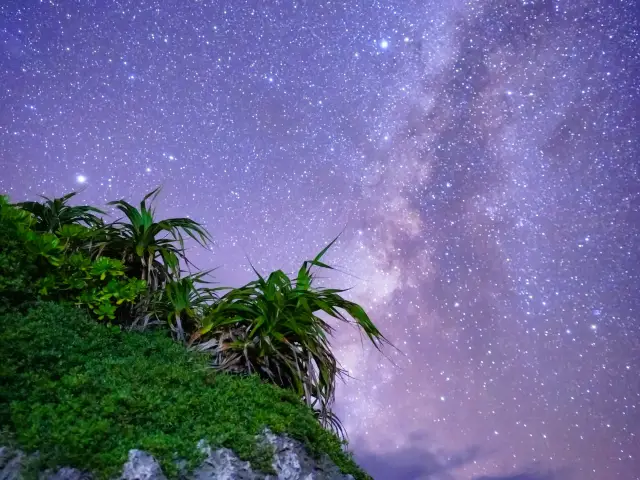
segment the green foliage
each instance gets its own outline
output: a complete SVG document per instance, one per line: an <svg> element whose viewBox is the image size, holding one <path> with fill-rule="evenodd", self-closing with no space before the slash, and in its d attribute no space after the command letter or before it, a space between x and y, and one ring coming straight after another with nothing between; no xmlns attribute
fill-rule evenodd
<svg viewBox="0 0 640 480"><path fill-rule="evenodd" d="M39 224L24 209L13 206L3 197L0 204L0 238L3 246L0 250L0 265L7 265L0 277L0 298L8 298L10 293L15 295L20 287L42 298L73 302L88 307L99 320L116 318L116 311L120 305L132 305L146 289L146 283L142 280L125 277L125 268L121 261L106 257L99 257L93 260L79 248L83 240L91 237L86 226L74 224L65 224L55 233L34 230ZM83 218L79 213L73 214L65 207L61 207L59 222ZM36 211L32 201L29 206ZM46 219L51 219L54 215L47 215ZM85 212L81 207L73 207ZM69 194L62 199L69 199Z"/></svg>
<svg viewBox="0 0 640 480"><path fill-rule="evenodd" d="M164 289L153 294L153 300L149 306L149 312L153 317L166 319L170 327L178 340L183 341L185 337L185 330L192 332L196 329L200 321L211 302L216 300L215 290L208 288L199 288L200 284L208 283L203 278L211 272L207 271L169 281L165 284Z"/></svg>
<svg viewBox="0 0 640 480"><path fill-rule="evenodd" d="M338 433L344 433L339 421L330 411L334 399L336 378L346 376L346 372L340 367L330 347L328 336L333 333L333 327L318 315L321 314L359 327L379 350L386 341L361 306L345 299L340 295L344 290L318 288L313 286L314 278L312 267L331 269L320 260L336 240L334 240L312 260L304 262L295 280L291 280L285 273L279 270L272 273L265 279L256 271L259 279L240 288L229 291L214 304L204 319L202 328L192 337L191 342L199 341L195 348L211 351L218 369L229 372L255 373L282 387L292 389L304 399L306 403L319 411L319 418L325 426L331 427Z"/></svg>
<svg viewBox="0 0 640 480"><path fill-rule="evenodd" d="M51 199L47 197L41 196L45 201L43 203L30 201L15 204L24 211L29 212L35 220L34 229L39 232L45 232L54 233L62 226L74 224L75 225L84 224L88 226L94 226L101 223L100 218L95 214L104 214L104 212L92 206L72 206L68 205L68 201L72 199L78 192L72 192L62 197Z"/></svg>
<svg viewBox="0 0 640 480"><path fill-rule="evenodd" d="M121 261L105 257L100 257L93 261L81 253L74 253L64 258L64 262L54 271L43 279L44 286L40 293L46 294L50 291L64 292L67 298L72 298L77 305L85 305L102 321L105 317L113 321L116 317L116 309L123 304L133 304L140 295L147 290L145 280L127 278L124 272L125 268Z"/></svg>
<svg viewBox="0 0 640 480"><path fill-rule="evenodd" d="M91 244L97 237L97 232L100 230L96 227L92 228L77 224L68 224L62 226L55 232L66 252L82 251L88 255L91 255Z"/></svg>
<svg viewBox="0 0 640 480"><path fill-rule="evenodd" d="M40 451L42 468L67 465L94 472L101 478L110 478L118 473L130 449L137 448L150 452L158 459L166 473L176 477L175 458L184 458L192 468L201 460L195 446L203 438L213 447L230 447L242 458L252 462L255 468L267 468L268 458L262 450L256 448L255 437L266 425L275 433L286 433L303 442L316 454L325 453L344 471L360 479L368 478L344 451L338 439L319 425L310 410L300 403L296 395L261 381L255 376L243 377L217 373L207 368L208 359L204 355L190 353L160 332L127 332L90 321L82 312L69 306L45 302L25 314L11 312L0 316L0 430L8 430L20 447L28 452Z"/></svg>
<svg viewBox="0 0 640 480"><path fill-rule="evenodd" d="M155 210L152 204L160 191L159 187L144 197L138 209L124 200L110 202L107 204L113 206L125 215L126 221L113 222L104 229L104 239L96 244L97 250L100 254L122 259L134 271L133 275L146 280L151 291L155 291L167 281L180 277L180 261L189 262L185 254L184 235L204 246L211 240L209 233L198 223L188 218L174 218L157 221L155 217Z"/></svg>
<svg viewBox="0 0 640 480"><path fill-rule="evenodd" d="M330 349L329 337L334 329L323 317L354 325L379 349L388 343L361 306L342 297L344 290L315 287L312 268L332 269L321 260L335 239L312 260L304 261L294 279L277 269L265 278L256 271L257 279L238 289L202 287L207 271L184 276L180 265L191 265L185 253L185 236L204 246L211 240L209 233L198 223L188 218L156 219L153 203L159 192L157 188L143 198L138 209L124 200L110 202L125 218L107 224L95 214L105 213L92 206L68 206L75 193L43 202L27 202L11 205L6 197L0 197L0 313L19 306L23 308L42 299L80 306L94 319L142 331L153 325L163 325L181 343L189 336L192 349L207 352L208 364L218 372L256 375L250 382L266 381L289 391L285 397L307 413L304 422L315 419L314 428L324 427L345 438L343 427L331 409L335 395L336 379L347 376ZM90 386L113 400L107 417L92 417L89 423L76 425L96 445L111 434L115 438L107 418L120 409L119 395L129 396L130 389L110 397L103 384L74 377L76 371L90 370L97 380L111 373L90 362L99 360L78 344L78 351L87 355L88 364L83 366L78 353L77 364L67 364L58 357L49 359L65 366L53 377L33 377L32 385L43 397L28 397L36 413L29 413L26 399L22 410L12 403L5 418L39 424L41 428L65 429L56 422L71 420L83 410L99 415L85 402L95 394L81 389L79 397L67 390L54 407L47 401L46 389L57 391L79 382ZM139 418L127 418L117 428L134 429L139 447L168 456L170 447L192 427L191 436L208 433L205 427L182 422L179 415L166 411L174 423L156 430L157 424L146 417L152 429L143 434L128 423ZM301 436L313 448L325 441L330 450L341 443L325 429L323 438L313 431ZM257 416L263 425L279 425L276 431L300 432L300 427ZM66 459L84 461L84 445L73 443L67 451L78 451ZM39 432L21 432L21 444L37 445ZM52 336L52 345L34 353L41 356L64 350ZM54 446L61 438L44 435L44 445ZM93 338L78 334L82 341L100 351ZM185 397L181 414L197 406ZM25 374L7 367L0 368L9 377ZM204 408L207 423L219 415ZM152 398L138 391L133 399L143 398L152 405ZM178 395L178 390L166 383L167 395ZM212 438L222 444L228 440L218 432ZM32 326L51 329L35 319L30 317ZM139 369L139 385L145 385L143 368ZM237 448L245 448L249 443L229 441ZM182 370L174 375L186 377L195 373ZM198 357L197 371L205 366L203 357ZM221 374L214 382L226 382L229 377ZM146 365L151 379L155 374L150 364ZM54 327L62 335L65 323ZM102 350L107 357L121 353ZM59 388L53 380L65 377ZM127 358L127 362L141 362L140 358ZM164 365L163 370L171 372L173 367ZM172 344L176 352L185 350ZM18 351L13 361L20 362Z"/></svg>
<svg viewBox="0 0 640 480"><path fill-rule="evenodd" d="M7 197L0 195L0 310L32 300L36 295L33 282L39 272L36 263L36 257L24 248L24 238L30 231L32 220L29 213L10 206Z"/></svg>

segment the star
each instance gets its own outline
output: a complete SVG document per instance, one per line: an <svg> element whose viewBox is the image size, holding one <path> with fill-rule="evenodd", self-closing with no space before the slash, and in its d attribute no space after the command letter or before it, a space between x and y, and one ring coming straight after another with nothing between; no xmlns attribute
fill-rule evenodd
<svg viewBox="0 0 640 480"><path fill-rule="evenodd" d="M433 470L452 480L536 476L527 469L538 464L541 477L593 480L638 477L640 461L637 451L638 343L640 336L640 237L638 233L638 83L631 66L639 64L635 2L514 2L510 9L489 0L469 2L264 2L259 9L230 2L218 10L205 2L142 2L109 7L107 2L76 2L71 10L41 2L3 2L0 132L0 190L20 202L82 189L78 201L104 208L106 201L123 198L135 204L156 186L162 186L156 215L193 218L205 224L215 238L215 248L189 250L199 268L215 268L216 283L238 287L256 278L251 265L264 275L279 268L290 274L342 232L326 259L337 269L318 273L323 286L348 289L343 296L362 305L374 323L398 347L380 354L365 347L353 330L339 324L330 342L344 368L354 377L336 390L336 413L345 423L353 450L375 478L411 478L411 472ZM450 458L466 459L480 445L484 453L459 465Z"/></svg>

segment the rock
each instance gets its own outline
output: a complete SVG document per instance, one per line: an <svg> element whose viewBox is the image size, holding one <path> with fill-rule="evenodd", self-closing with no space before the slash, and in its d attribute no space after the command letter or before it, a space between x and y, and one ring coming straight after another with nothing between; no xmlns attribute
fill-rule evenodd
<svg viewBox="0 0 640 480"><path fill-rule="evenodd" d="M93 477L89 474L73 468L65 467L60 469L56 473L47 472L44 476L46 480L89 480Z"/></svg>
<svg viewBox="0 0 640 480"><path fill-rule="evenodd" d="M269 430L265 428L262 439L274 447L275 452L272 465L278 476L267 476L268 480L348 480L352 476L342 474L337 466L325 455L318 459L314 459L307 451L303 444L286 436L276 436Z"/></svg>
<svg viewBox="0 0 640 480"><path fill-rule="evenodd" d="M198 447L206 456L204 463L189 476L195 480L353 480L353 476L342 474L326 455L318 460L315 459L308 454L303 444L288 437L274 435L270 430L266 429L257 439L258 443L265 443L274 450L272 466L276 474L265 475L261 472L254 472L249 463L241 460L230 449L221 449L213 450L203 442L198 443Z"/></svg>
<svg viewBox="0 0 640 480"><path fill-rule="evenodd" d="M22 480L23 476L23 471L27 468L28 462L37 459L37 453L27 457L23 452L12 450L6 447L0 447L0 480ZM63 467L54 472L50 470L41 473L40 478L44 480L87 480L91 479L91 475L74 468L67 467Z"/></svg>
<svg viewBox="0 0 640 480"><path fill-rule="evenodd" d="M186 480L353 480L353 476L342 474L337 466L325 455L318 460L309 455L302 443L283 435L275 435L266 428L257 440L266 444L274 450L272 465L275 475L252 470L250 463L239 459L234 452L226 448L212 449L201 440L196 447L206 455L203 463L190 473L183 472L180 477ZM159 464L153 456L141 450L131 450L127 461L124 465L119 480L167 480ZM0 447L0 480L21 480L25 456L22 452ZM44 480L91 480L91 475L74 468L64 467L53 473L49 471L41 473L40 478Z"/></svg>
<svg viewBox="0 0 640 480"><path fill-rule="evenodd" d="M167 480L159 464L153 456L141 450L130 450L129 453L128 460L124 465L122 474L120 478L122 480Z"/></svg>
<svg viewBox="0 0 640 480"><path fill-rule="evenodd" d="M245 462L239 459L231 450L224 448L213 451L209 448L208 454L202 465L194 470L194 472L188 476L194 480L255 480L262 477L258 477L251 469L249 462Z"/></svg>
<svg viewBox="0 0 640 480"><path fill-rule="evenodd" d="M24 456L21 452L15 452L6 447L0 447L0 480L13 480L19 478L22 467L22 460Z"/></svg>

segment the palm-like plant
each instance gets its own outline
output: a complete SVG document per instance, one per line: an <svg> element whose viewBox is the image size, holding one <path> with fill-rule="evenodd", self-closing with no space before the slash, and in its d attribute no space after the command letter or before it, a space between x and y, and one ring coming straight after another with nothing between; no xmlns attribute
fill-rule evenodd
<svg viewBox="0 0 640 480"><path fill-rule="evenodd" d="M364 332L377 349L388 342L375 326L361 306L340 296L346 290L317 288L312 285L315 278L311 271L312 267L331 268L320 260L337 239L336 238L312 260L304 261L296 279L292 280L280 270L273 272L265 279L254 269L259 278L240 288L229 291L211 308L198 332L189 341L198 350L208 351L212 354L214 367L222 371L246 373L255 373L282 387L295 390L307 404L316 410L323 425L342 430L339 422L330 410L335 397L336 377L347 377L347 372L341 368L330 347L328 337L335 329L318 315L323 313L334 319L355 325Z"/></svg>
<svg viewBox="0 0 640 480"><path fill-rule="evenodd" d="M104 214L103 210L90 206L72 206L67 203L78 193L72 192L59 198L50 198L42 196L44 202L27 201L14 204L18 207L32 214L36 221L34 228L35 231L54 233L61 227L68 225L84 225L89 227L93 227L101 223L101 219L95 214Z"/></svg>
<svg viewBox="0 0 640 480"><path fill-rule="evenodd" d="M138 209L124 200L111 201L107 205L114 206L125 215L126 221L117 221L103 227L98 235L102 237L96 241L96 253L122 259L125 264L140 278L146 281L151 291L155 291L168 281L179 277L181 260L189 264L185 253L184 236L188 236L204 247L211 239L209 233L198 223L188 218L173 218L156 221L153 203L160 191L159 187L144 196Z"/></svg>
<svg viewBox="0 0 640 480"><path fill-rule="evenodd" d="M140 326L144 329L150 318L154 317L161 323L168 323L176 338L180 341L184 341L186 332L193 332L200 322L208 306L216 300L216 289L202 288L198 285L208 283L204 278L211 271L199 272L199 273L168 281L161 290L151 293L152 297L148 304L144 324ZM134 323L134 327L139 326Z"/></svg>

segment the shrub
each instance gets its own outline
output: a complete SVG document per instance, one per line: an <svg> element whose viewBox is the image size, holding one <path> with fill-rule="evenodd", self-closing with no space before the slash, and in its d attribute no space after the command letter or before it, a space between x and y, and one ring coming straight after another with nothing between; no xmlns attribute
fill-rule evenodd
<svg viewBox="0 0 640 480"><path fill-rule="evenodd" d="M6 197L0 195L0 311L4 308L18 305L35 297L35 291L33 283L37 275L36 258L26 250L24 244L24 237L29 230L31 222L27 213L14 208L10 207Z"/></svg>
<svg viewBox="0 0 640 480"><path fill-rule="evenodd" d="M0 307L14 306L37 297L62 301L69 301L88 308L99 320L114 320L119 306L130 307L146 289L146 281L127 277L123 263L119 260L103 256L93 259L79 246L90 240L91 230L85 226L74 224L65 224L54 233L36 230L36 217L24 210L11 205L5 197L0 197ZM64 207L61 211L69 213L72 207ZM75 207L82 212L84 207Z"/></svg>

